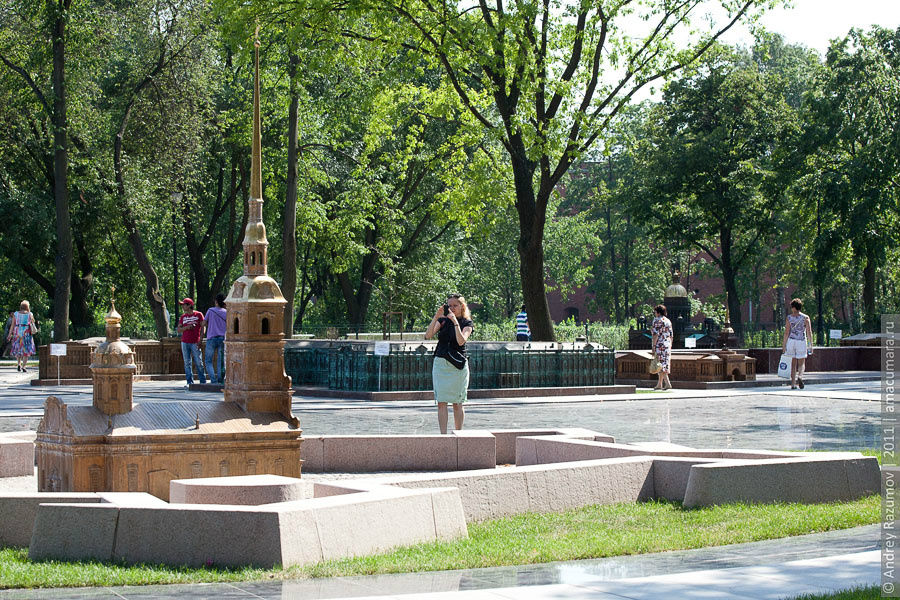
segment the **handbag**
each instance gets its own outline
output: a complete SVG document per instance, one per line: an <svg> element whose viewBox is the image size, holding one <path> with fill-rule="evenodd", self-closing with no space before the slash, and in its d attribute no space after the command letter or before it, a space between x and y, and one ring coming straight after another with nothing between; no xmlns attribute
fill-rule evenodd
<svg viewBox="0 0 900 600"><path fill-rule="evenodd" d="M662 366L658 359L655 356L650 360L649 371L652 374L657 374L662 368Z"/></svg>
<svg viewBox="0 0 900 600"><path fill-rule="evenodd" d="M39 331L36 322L33 317L34 316L29 314L29 330L32 335L38 333Z"/></svg>
<svg viewBox="0 0 900 600"><path fill-rule="evenodd" d="M787 354L782 354L779 361L777 376L782 378L789 379L791 378L791 357Z"/></svg>

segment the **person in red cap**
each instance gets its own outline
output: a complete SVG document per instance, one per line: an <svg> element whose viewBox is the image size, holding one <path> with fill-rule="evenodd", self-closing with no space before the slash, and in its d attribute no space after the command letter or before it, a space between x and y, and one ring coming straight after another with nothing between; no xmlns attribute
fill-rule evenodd
<svg viewBox="0 0 900 600"><path fill-rule="evenodd" d="M203 361L200 354L199 343L204 318L202 312L195 310L193 299L186 297L180 303L183 311L178 321L177 332L181 334L181 343L187 387L193 383L192 370L192 361L196 363L201 384L206 384L206 379Z"/></svg>

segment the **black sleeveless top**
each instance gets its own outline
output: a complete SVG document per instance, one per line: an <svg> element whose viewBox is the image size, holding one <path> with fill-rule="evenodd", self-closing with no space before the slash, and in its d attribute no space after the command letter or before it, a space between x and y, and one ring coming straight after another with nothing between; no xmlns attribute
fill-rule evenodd
<svg viewBox="0 0 900 600"><path fill-rule="evenodd" d="M466 352L465 345L460 346L457 342L455 330L452 320L442 316L438 321L440 325L437 336L438 342L433 356L444 358L460 370L464 368L466 363ZM460 316L457 320L460 326L460 330L470 327L475 327L471 320Z"/></svg>

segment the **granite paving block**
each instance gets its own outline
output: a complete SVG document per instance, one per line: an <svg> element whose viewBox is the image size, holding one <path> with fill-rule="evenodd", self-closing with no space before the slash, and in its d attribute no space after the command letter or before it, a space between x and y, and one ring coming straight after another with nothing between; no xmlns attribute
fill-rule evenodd
<svg viewBox="0 0 900 600"><path fill-rule="evenodd" d="M324 438L324 470L328 472L350 472L452 470L456 469L457 461L457 438L449 435L424 435L422 436L330 436Z"/></svg>
<svg viewBox="0 0 900 600"><path fill-rule="evenodd" d="M39 505L43 503L98 503L101 499L94 493L75 493L71 492L55 493L36 493L4 494L0 496L0 545L4 546L27 547L31 542L35 519Z"/></svg>
<svg viewBox="0 0 900 600"><path fill-rule="evenodd" d="M863 497L881 492L881 478L880 469L876 457L862 457L847 459L844 462L851 494L855 497Z"/></svg>
<svg viewBox="0 0 900 600"><path fill-rule="evenodd" d="M594 504L607 504L651 499L653 495L652 458L625 458L602 461L593 461L588 464L568 463L549 465L539 468L530 467L523 469L528 487L529 510L536 512L556 512Z"/></svg>
<svg viewBox="0 0 900 600"><path fill-rule="evenodd" d="M493 429L489 432L496 438L497 464L515 464L516 458L517 438L527 436L557 435L557 431L553 429L549 429L541 430L537 429L531 430L507 429Z"/></svg>
<svg viewBox="0 0 900 600"><path fill-rule="evenodd" d="M476 522L499 517L520 514L529 510L528 486L524 472L516 469L497 470L493 469L438 475L414 476L385 481L393 485L405 488L458 487L466 522Z"/></svg>
<svg viewBox="0 0 900 600"><path fill-rule="evenodd" d="M148 493L142 492L97 492L96 494L101 502L110 503L119 506L148 507L164 507L169 506L167 502Z"/></svg>
<svg viewBox="0 0 900 600"><path fill-rule="evenodd" d="M279 513L280 541L282 561L283 566L308 564L324 560L319 535L316 515L314 510L299 508L295 510L284 510Z"/></svg>
<svg viewBox="0 0 900 600"><path fill-rule="evenodd" d="M303 462L302 467L302 471L306 473L319 473L323 472L325 468L324 461L324 440L323 436L317 436L313 437L303 437L301 445L301 455Z"/></svg>
<svg viewBox="0 0 900 600"><path fill-rule="evenodd" d="M259 505L291 501L313 497L313 485L296 478L268 474L177 480L170 481L170 503L177 504Z"/></svg>
<svg viewBox="0 0 900 600"><path fill-rule="evenodd" d="M92 560L108 561L112 558L115 544L119 507L106 503L88 503L66 504L57 503L39 505L35 518L33 533L29 548L29 559L34 560L52 559L65 561Z"/></svg>
<svg viewBox="0 0 900 600"><path fill-rule="evenodd" d="M435 537L439 540L451 540L467 536L465 513L458 488L449 488L447 489L435 489L431 495L432 507L434 517Z"/></svg>
<svg viewBox="0 0 900 600"><path fill-rule="evenodd" d="M351 497L341 496L324 499L335 503L316 507L315 516L324 560L379 553L400 545L409 545L434 539L435 533L434 516L430 494L424 491L417 493L408 493L389 496L360 499L353 502L336 503Z"/></svg>
<svg viewBox="0 0 900 600"><path fill-rule="evenodd" d="M141 562L193 566L215 565L236 567L248 565L268 568L282 563L279 516L278 511L261 509L257 507L198 505L174 505L168 508L140 508L124 507L120 509L118 531L114 558L132 564Z"/></svg>
<svg viewBox="0 0 900 600"><path fill-rule="evenodd" d="M517 450L516 465L521 466L532 464L546 464L553 463L648 455L648 451L628 445L588 440L571 439L565 436L542 436L517 439Z"/></svg>
<svg viewBox="0 0 900 600"><path fill-rule="evenodd" d="M657 499L665 499L681 503L684 499L692 465L714 462L713 459L666 457L655 457L653 461L653 472L654 494Z"/></svg>
<svg viewBox="0 0 900 600"><path fill-rule="evenodd" d="M857 459L851 469L856 469L857 473L850 477L846 459L815 458L807 457L798 459L775 459L755 461L739 461L694 465L691 470L685 495L685 506L691 507L734 502L803 502L807 503L847 501L871 494L871 487L877 479L877 461L872 457ZM873 471L875 480L871 475L865 475L865 471Z"/></svg>
<svg viewBox="0 0 900 600"><path fill-rule="evenodd" d="M481 430L464 430L452 432L457 439L457 470L487 469L495 467L497 463L496 439L490 432Z"/></svg>
<svg viewBox="0 0 900 600"><path fill-rule="evenodd" d="M9 435L4 435L0 437L0 477L10 477L25 476L33 474L35 462L34 459L34 444L30 441L16 438Z"/></svg>

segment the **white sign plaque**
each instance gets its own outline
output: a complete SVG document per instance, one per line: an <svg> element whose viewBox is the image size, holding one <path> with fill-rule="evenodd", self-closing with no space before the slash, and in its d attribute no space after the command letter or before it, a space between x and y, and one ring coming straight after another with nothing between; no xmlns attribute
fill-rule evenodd
<svg viewBox="0 0 900 600"><path fill-rule="evenodd" d="M696 338L691 337L688 337L684 339L685 344L685 348L696 348L696 344L697 342Z"/></svg>
<svg viewBox="0 0 900 600"><path fill-rule="evenodd" d="M50 343L50 356L66 356L67 352L67 348L66 344L62 343Z"/></svg>
<svg viewBox="0 0 900 600"><path fill-rule="evenodd" d="M390 354L390 342L386 341L380 341L375 343L374 355L379 356L386 356Z"/></svg>
<svg viewBox="0 0 900 600"><path fill-rule="evenodd" d="M830 340L831 339L835 339L839 340L842 339L842 330L838 329L831 329L829 333Z"/></svg>

